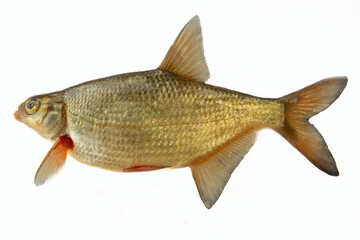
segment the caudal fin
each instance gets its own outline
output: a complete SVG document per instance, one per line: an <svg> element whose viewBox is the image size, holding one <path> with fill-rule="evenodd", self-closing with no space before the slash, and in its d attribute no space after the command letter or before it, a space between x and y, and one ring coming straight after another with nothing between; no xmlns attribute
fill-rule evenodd
<svg viewBox="0 0 360 240"><path fill-rule="evenodd" d="M318 168L327 173L334 176L338 176L339 174L336 164L332 155L329 150L327 145L321 134L317 130L308 120L313 116L329 107L341 94L347 83L347 77L335 77L331 78L325 79L296 92L295 92L279 99L285 104L285 117L284 126L275 130L279 133L286 139Z"/></svg>

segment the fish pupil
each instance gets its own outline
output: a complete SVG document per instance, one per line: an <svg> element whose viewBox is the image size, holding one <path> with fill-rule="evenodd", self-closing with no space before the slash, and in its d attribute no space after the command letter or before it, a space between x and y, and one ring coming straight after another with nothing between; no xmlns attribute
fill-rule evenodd
<svg viewBox="0 0 360 240"><path fill-rule="evenodd" d="M35 105L35 103L33 102L29 102L27 105L28 110L29 109L33 109Z"/></svg>

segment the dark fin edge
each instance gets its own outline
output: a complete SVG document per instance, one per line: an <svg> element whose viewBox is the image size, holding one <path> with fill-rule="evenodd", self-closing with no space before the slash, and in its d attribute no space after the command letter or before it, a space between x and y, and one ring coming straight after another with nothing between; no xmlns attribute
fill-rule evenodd
<svg viewBox="0 0 360 240"><path fill-rule="evenodd" d="M313 116L329 107L340 95L346 86L347 84L347 77L335 77L322 80L303 89L278 99L285 104L285 114L284 125L282 128L274 129L306 157L312 163L321 170L332 176L338 176L339 172L334 159L328 148L327 144L322 136L312 124L310 124L308 120Z"/></svg>

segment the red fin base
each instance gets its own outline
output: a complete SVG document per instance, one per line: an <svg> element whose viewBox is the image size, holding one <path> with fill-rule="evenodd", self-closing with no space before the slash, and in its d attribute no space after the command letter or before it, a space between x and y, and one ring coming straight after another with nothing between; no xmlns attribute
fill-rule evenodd
<svg viewBox="0 0 360 240"><path fill-rule="evenodd" d="M74 144L72 140L68 135L64 135L63 137L62 135L60 142L61 140L61 145L62 143L64 147L65 146L68 150L73 150L74 146Z"/></svg>
<svg viewBox="0 0 360 240"><path fill-rule="evenodd" d="M137 172L150 171L157 170L163 168L163 167L148 165L138 165L136 166L135 166L128 168L123 169L124 172Z"/></svg>

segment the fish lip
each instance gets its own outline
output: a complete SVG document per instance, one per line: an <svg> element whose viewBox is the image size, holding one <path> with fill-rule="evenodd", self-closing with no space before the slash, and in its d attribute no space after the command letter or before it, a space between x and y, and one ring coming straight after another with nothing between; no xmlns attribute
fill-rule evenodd
<svg viewBox="0 0 360 240"><path fill-rule="evenodd" d="M14 112L14 117L17 121L21 122L21 117L20 119L19 111L18 110Z"/></svg>
<svg viewBox="0 0 360 240"><path fill-rule="evenodd" d="M14 113L14 117L17 121L22 122L23 122L22 112L24 111L24 103L23 103L19 105L18 110L17 109Z"/></svg>

